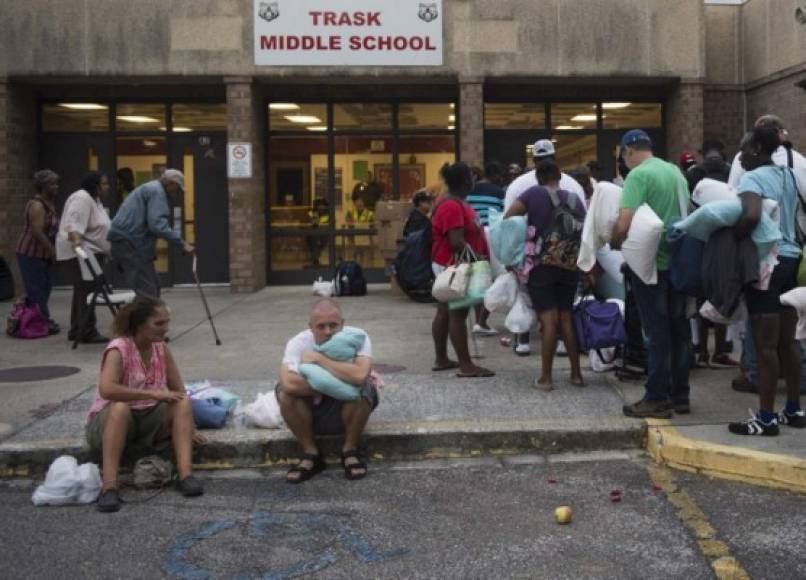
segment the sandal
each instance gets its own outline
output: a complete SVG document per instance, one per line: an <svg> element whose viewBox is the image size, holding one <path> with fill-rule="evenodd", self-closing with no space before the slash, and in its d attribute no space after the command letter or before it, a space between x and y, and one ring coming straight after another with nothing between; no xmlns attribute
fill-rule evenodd
<svg viewBox="0 0 806 580"><path fill-rule="evenodd" d="M341 461L344 471L346 479L351 480L358 480L364 478L367 474L367 466L360 458L357 450L348 450L341 453ZM355 459L356 461L348 465L346 462L349 459Z"/></svg>
<svg viewBox="0 0 806 580"><path fill-rule="evenodd" d="M485 378L494 377L495 373L488 369L481 367L476 367L476 369L468 373L460 372L456 373L456 377L461 378Z"/></svg>
<svg viewBox="0 0 806 580"><path fill-rule="evenodd" d="M432 367L432 372L443 372L441 371L451 370L459 368L459 363L454 361L449 361L446 364Z"/></svg>
<svg viewBox="0 0 806 580"><path fill-rule="evenodd" d="M287 473L286 482L290 484L298 484L308 480L315 476L317 474L325 470L326 465L320 454L303 453L300 459L300 463L290 468ZM311 461L313 465L309 468L305 468L301 467L301 463L306 460ZM288 476L293 474L300 474L297 478L291 480Z"/></svg>

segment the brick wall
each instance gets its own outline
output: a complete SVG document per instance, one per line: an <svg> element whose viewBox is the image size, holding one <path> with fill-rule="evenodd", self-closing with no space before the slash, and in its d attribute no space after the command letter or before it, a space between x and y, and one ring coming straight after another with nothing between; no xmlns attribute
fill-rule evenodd
<svg viewBox="0 0 806 580"><path fill-rule="evenodd" d="M459 94L460 100L459 108L460 128L460 159L469 165L484 167L484 133L483 86L481 82L470 82L460 81L460 90Z"/></svg>
<svg viewBox="0 0 806 580"><path fill-rule="evenodd" d="M703 142L703 110L704 104L702 83L696 82L682 82L669 97L666 104L667 138L666 158L670 161L676 163L681 153L686 150L698 150Z"/></svg>
<svg viewBox="0 0 806 580"><path fill-rule="evenodd" d="M265 122L260 92L249 77L227 78L228 140L250 142L252 146L253 165L253 177L248 179L229 179L229 245L231 290L236 293L257 291L267 285L266 216L264 185L263 133Z"/></svg>
<svg viewBox="0 0 806 580"><path fill-rule="evenodd" d="M806 80L806 69L798 74L788 76L758 85L754 83L747 91L748 124L752 124L760 115L767 113L775 114L782 118L792 141L797 149L802 152L806 151L806 90L796 85L798 82Z"/></svg>
<svg viewBox="0 0 806 580"><path fill-rule="evenodd" d="M745 130L744 92L741 86L735 87L706 87L704 91L704 104L703 108L704 134L704 139L717 139L726 145L725 151L730 159L738 150L739 144Z"/></svg>
<svg viewBox="0 0 806 580"><path fill-rule="evenodd" d="M33 174L36 169L36 105L32 94L26 89L0 81L0 253L12 268L18 294L22 287L14 253L14 246L22 226L22 216L25 204L33 192Z"/></svg>

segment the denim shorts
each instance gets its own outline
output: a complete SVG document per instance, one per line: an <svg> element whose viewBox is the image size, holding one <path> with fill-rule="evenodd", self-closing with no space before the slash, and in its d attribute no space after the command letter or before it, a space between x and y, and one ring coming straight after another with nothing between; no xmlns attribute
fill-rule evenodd
<svg viewBox="0 0 806 580"><path fill-rule="evenodd" d="M579 280L579 272L552 266L539 265L530 272L527 288L535 311L539 313L550 310L555 310L567 312L572 310Z"/></svg>

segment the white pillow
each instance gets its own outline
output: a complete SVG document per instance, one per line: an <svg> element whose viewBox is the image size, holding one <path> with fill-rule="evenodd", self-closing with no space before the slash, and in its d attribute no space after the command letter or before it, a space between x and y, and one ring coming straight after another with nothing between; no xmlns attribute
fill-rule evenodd
<svg viewBox="0 0 806 580"><path fill-rule="evenodd" d="M699 206L715 201L735 200L737 196L736 189L725 183L709 178L703 178L697 185L692 193L692 201Z"/></svg>
<svg viewBox="0 0 806 580"><path fill-rule="evenodd" d="M632 271L638 276L641 281L648 285L657 284L657 273L656 260L659 246L664 230L664 225L662 221L648 205L644 204L635 213L626 239L622 245L622 255Z"/></svg>

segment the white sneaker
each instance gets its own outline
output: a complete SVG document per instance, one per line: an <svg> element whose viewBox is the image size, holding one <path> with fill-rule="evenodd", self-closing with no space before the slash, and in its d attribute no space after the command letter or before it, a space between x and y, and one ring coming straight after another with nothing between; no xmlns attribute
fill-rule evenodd
<svg viewBox="0 0 806 580"><path fill-rule="evenodd" d="M494 336L498 334L498 331L492 328L484 328L477 323L473 325L472 333L475 334L485 336Z"/></svg>
<svg viewBox="0 0 806 580"><path fill-rule="evenodd" d="M515 346L514 350L517 356L528 356L531 352L531 348L529 343L525 343L521 344L520 343Z"/></svg>

